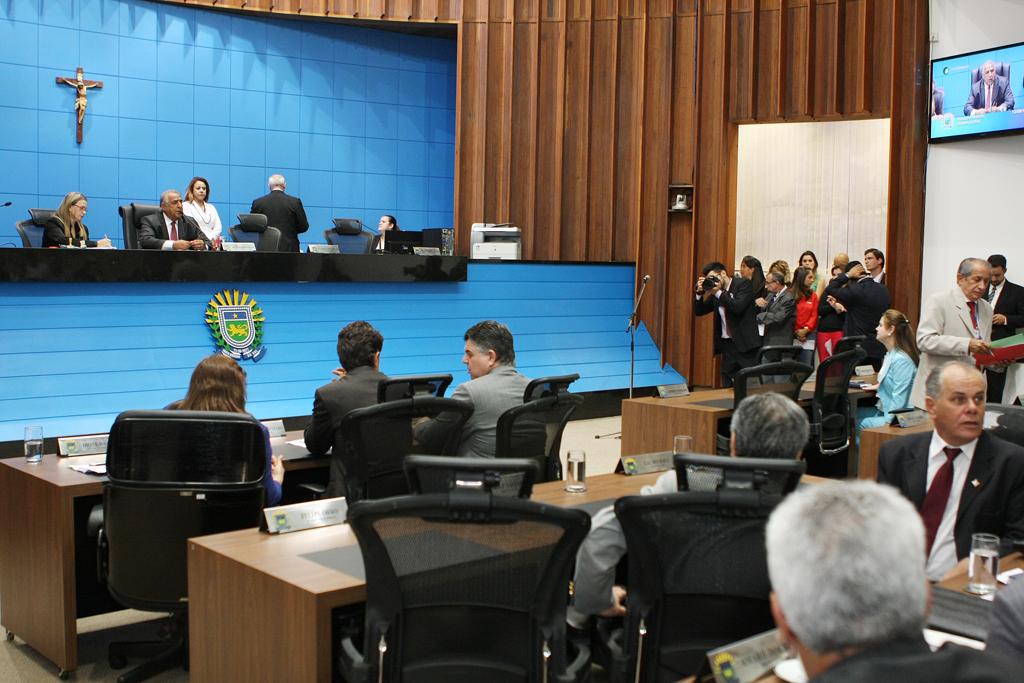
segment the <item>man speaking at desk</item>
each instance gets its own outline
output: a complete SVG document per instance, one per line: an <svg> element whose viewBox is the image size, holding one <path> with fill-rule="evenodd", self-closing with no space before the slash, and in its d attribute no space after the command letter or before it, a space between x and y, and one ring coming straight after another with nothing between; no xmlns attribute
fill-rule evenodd
<svg viewBox="0 0 1024 683"><path fill-rule="evenodd" d="M964 107L964 116L976 116L991 112L1012 110L1015 106L1015 101L1010 83L1007 77L997 75L995 62L989 59L981 67L981 79L972 85L970 94Z"/></svg>
<svg viewBox="0 0 1024 683"><path fill-rule="evenodd" d="M275 174L269 177L268 182L269 193L252 201L251 212L265 215L269 226L277 228L281 234L277 251L286 252L300 252L298 235L307 231L309 224L301 200L285 193L286 181L283 175Z"/></svg>
<svg viewBox="0 0 1024 683"><path fill-rule="evenodd" d="M162 192L160 201L161 212L143 217L140 222L138 233L139 243L142 249L163 250L207 250L210 245L208 240L198 225L192 218L183 215L183 205L180 193L174 189Z"/></svg>

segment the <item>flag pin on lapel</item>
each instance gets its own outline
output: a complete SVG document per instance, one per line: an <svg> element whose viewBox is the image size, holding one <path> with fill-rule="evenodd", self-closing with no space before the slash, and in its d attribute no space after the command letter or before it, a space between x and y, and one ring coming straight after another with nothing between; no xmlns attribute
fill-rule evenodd
<svg viewBox="0 0 1024 683"><path fill-rule="evenodd" d="M971 483L975 488L979 488L981 486L981 482L976 478L974 479L973 479Z"/></svg>

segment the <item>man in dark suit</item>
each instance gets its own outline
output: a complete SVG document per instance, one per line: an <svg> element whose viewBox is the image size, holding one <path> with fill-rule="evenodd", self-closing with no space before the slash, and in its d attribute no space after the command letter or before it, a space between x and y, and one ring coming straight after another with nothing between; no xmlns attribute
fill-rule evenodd
<svg viewBox="0 0 1024 683"><path fill-rule="evenodd" d="M202 250L209 249L210 243L194 219L183 214L183 206L180 193L176 190L165 190L161 195L160 202L161 212L143 217L138 228L138 239L140 248L158 250Z"/></svg>
<svg viewBox="0 0 1024 683"><path fill-rule="evenodd" d="M308 230L309 225L301 199L285 194L286 184L284 175L274 174L268 180L269 193L252 201L251 212L266 215L269 226L278 228L281 233L278 251L287 252L299 252L298 235Z"/></svg>
<svg viewBox="0 0 1024 683"><path fill-rule="evenodd" d="M763 340L763 346L791 346L794 338L794 328L796 317L795 301L791 292L786 288L784 275L777 271L770 271L766 277L767 297L756 299L755 304L761 311L755 315L758 324L764 325Z"/></svg>
<svg viewBox="0 0 1024 683"><path fill-rule="evenodd" d="M340 376L333 381L317 389L315 393L312 419L304 433L305 447L315 455L323 455L335 445L336 434L343 418L352 410L376 404L378 383L388 378L379 371L380 355L384 338L372 325L364 321L355 321L340 330L338 337L337 354L343 368L334 372ZM330 467L330 481L327 492L328 497L345 496L344 480L338 453L336 448Z"/></svg>
<svg viewBox="0 0 1024 683"><path fill-rule="evenodd" d="M987 259L990 266L990 284L985 298L992 304L994 310L991 336L992 342L1015 335L1018 328L1024 328L1024 288L1007 280L1006 275L1007 262L1004 255L994 254ZM987 400L991 403L1002 403L1007 372L986 370L986 377L988 384ZM1016 368L1019 372L1022 368Z"/></svg>
<svg viewBox="0 0 1024 683"><path fill-rule="evenodd" d="M722 355L720 369L724 387L731 387L736 373L741 369L755 365L757 352L761 345L761 339L757 326L752 283L743 277L730 277L724 264L713 261L704 267L696 285L695 312L697 316L714 313L714 352Z"/></svg>
<svg viewBox="0 0 1024 683"><path fill-rule="evenodd" d="M892 489L867 480L810 486L790 494L773 511L766 528L767 564L772 587L771 610L781 639L798 653L810 683L898 683L941 680L945 683L995 683L1019 678L1010 662L992 654L949 643L933 653L922 635L929 603L929 587L925 579L924 536L921 520L907 500Z"/></svg>
<svg viewBox="0 0 1024 683"><path fill-rule="evenodd" d="M983 376L973 365L960 361L952 361L933 369L926 381L926 406L934 425L934 432L906 436L886 442L880 450L878 481L896 486L918 509L925 523L928 578L934 581L941 580L948 574L966 570L972 534L982 532L997 534L1003 543L1001 555L1011 551L1013 540L1024 540L1024 449L983 432L985 409L985 384Z"/></svg>
<svg viewBox="0 0 1024 683"><path fill-rule="evenodd" d="M974 116L995 111L1005 111L1014 109L1015 101L1011 86L1008 78L996 75L996 66L993 60L988 60L981 66L981 78L973 84L964 109L964 116Z"/></svg>
<svg viewBox="0 0 1024 683"><path fill-rule="evenodd" d="M889 308L891 299L887 288L874 280L859 261L851 261L848 265L845 273L839 275L831 281L824 291L824 298L830 303L838 301L845 309L844 337L855 336L862 336L866 338L862 345L868 360L877 370L881 367L882 360L886 352L885 348L876 338L876 329L883 313Z"/></svg>

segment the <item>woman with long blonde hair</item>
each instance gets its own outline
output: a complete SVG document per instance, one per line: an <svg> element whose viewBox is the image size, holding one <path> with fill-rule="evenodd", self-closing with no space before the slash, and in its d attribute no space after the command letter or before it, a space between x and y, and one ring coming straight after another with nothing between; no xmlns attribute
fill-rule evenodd
<svg viewBox="0 0 1024 683"><path fill-rule="evenodd" d="M65 246L86 247L111 247L111 242L106 236L100 240L90 240L88 230L82 221L88 209L88 199L81 192L71 192L66 194L55 214L45 221L42 245L44 248Z"/></svg>
<svg viewBox="0 0 1024 683"><path fill-rule="evenodd" d="M193 372L186 397L172 406L176 409L245 413L246 393L246 374L236 361L220 354L209 356L200 361ZM272 455L269 432L261 422L260 426L264 434L267 463L263 481L266 488L266 506L274 506L280 501L282 493L281 487L284 477L283 465L280 457Z"/></svg>

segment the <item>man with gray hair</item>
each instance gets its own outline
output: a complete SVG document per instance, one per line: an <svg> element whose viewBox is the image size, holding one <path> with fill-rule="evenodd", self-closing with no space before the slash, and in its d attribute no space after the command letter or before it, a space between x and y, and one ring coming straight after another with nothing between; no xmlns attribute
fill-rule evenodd
<svg viewBox="0 0 1024 683"><path fill-rule="evenodd" d="M301 199L285 194L286 184L284 176L279 174L272 174L268 180L269 193L252 201L251 212L265 215L269 226L276 228L282 233L277 250L283 252L300 252L298 235L307 231L309 226Z"/></svg>
<svg viewBox="0 0 1024 683"><path fill-rule="evenodd" d="M767 562L772 586L771 609L782 639L798 652L809 680L815 683L936 681L985 683L1015 679L1006 663L993 656L961 646L947 645L933 654L922 635L930 595L924 569L924 535L921 522L913 507L893 489L866 480L810 486L789 496L773 511L766 529Z"/></svg>
<svg viewBox="0 0 1024 683"><path fill-rule="evenodd" d="M986 60L980 68L980 78L973 83L963 110L965 116L976 116L991 112L997 112L1015 109L1015 100L1008 77L997 75L996 63L992 60Z"/></svg>
<svg viewBox="0 0 1024 683"><path fill-rule="evenodd" d="M917 343L920 356L918 369L911 395L911 404L920 409L925 409L925 383L932 370L946 362L953 360L970 360L970 355L989 352L990 348L993 312L991 304L984 298L989 285L990 267L986 260L975 258L965 258L959 265L956 277L956 286L950 291L931 295L924 305L917 335Z"/></svg>
<svg viewBox="0 0 1024 683"><path fill-rule="evenodd" d="M915 434L888 441L880 448L878 479L895 487L918 508L926 529L925 552L928 578L936 582L951 574L965 571L973 533L992 533L1002 537L1002 555L1011 552L1013 540L1024 540L1024 449L984 432L986 388L983 376L971 363L952 361L931 370L926 383L926 407L934 425L934 432Z"/></svg>
<svg viewBox="0 0 1024 683"><path fill-rule="evenodd" d="M614 585L615 569L626 551L625 535L611 505L594 514L591 529L578 552L574 586L574 604L569 608L568 619L573 626L581 627L590 615L613 617L625 615L623 602L626 592L624 588ZM730 453L732 457L799 459L809 436L809 423L805 412L794 401L780 394L767 392L746 397L733 413L730 425ZM658 495L678 492L676 472L672 470L661 475L653 486L644 486L640 495ZM708 477L694 477L688 481L691 490L699 491L702 484L707 487Z"/></svg>
<svg viewBox="0 0 1024 683"><path fill-rule="evenodd" d="M457 387L451 398L471 403L474 412L463 426L457 452L458 456L494 457L496 450L496 428L499 417L510 408L523 404L525 390L530 380L516 370L513 337L508 327L498 321L489 320L479 322L468 329L464 336L464 353L462 361L466 366L471 379ZM456 414L443 413L437 417L420 424L415 429L416 440L423 445L436 448L443 444Z"/></svg>
<svg viewBox="0 0 1024 683"><path fill-rule="evenodd" d="M180 193L176 190L170 189L161 193L160 202L161 211L144 217L140 220L137 233L139 245L142 249L161 250L204 250L210 248L210 243L194 219L183 214L183 205Z"/></svg>

